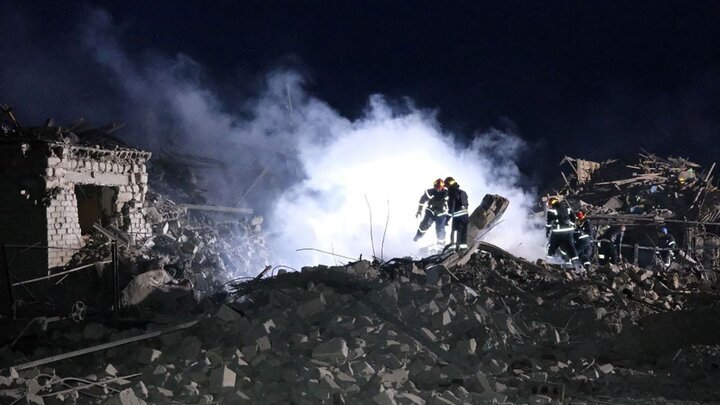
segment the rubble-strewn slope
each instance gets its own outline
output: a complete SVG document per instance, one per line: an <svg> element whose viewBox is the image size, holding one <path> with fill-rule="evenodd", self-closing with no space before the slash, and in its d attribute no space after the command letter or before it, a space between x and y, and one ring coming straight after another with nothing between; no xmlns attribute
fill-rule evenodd
<svg viewBox="0 0 720 405"><path fill-rule="evenodd" d="M680 274L674 287L660 278L631 267L603 267L586 280L569 280L563 272L517 259L488 244L464 266L442 275L438 284L429 285L422 267L428 263L397 260L380 267L363 261L346 266L307 268L302 271L237 284L227 297L232 306L204 307L197 326L153 339L14 373L0 381L5 398L91 403L110 397L109 403L316 403L443 404L505 402L510 403L586 402L597 403L650 403L720 401L714 382L720 375L716 312L716 294L709 284L688 274ZM82 334L56 334L52 348L40 347L31 352L13 351L14 364L75 348L143 333L142 329L117 331L90 324ZM66 389L61 380L73 376L101 384L85 388L80 398L74 390L59 397L50 393ZM181 323L183 319L163 318L166 322ZM120 375L130 377L102 384Z"/></svg>

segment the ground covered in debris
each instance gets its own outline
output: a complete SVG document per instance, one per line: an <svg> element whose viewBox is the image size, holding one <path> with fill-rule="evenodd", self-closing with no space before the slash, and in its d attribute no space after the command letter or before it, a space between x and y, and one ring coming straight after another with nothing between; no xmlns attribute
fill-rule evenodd
<svg viewBox="0 0 720 405"><path fill-rule="evenodd" d="M482 245L466 264L432 275L424 270L434 263L400 258L381 265L364 261L333 267L320 266L232 284L217 301L205 300L184 316L176 314L157 315L153 323L130 325L119 319L104 324L87 323L82 331L48 331L3 350L3 364L15 364L15 369L4 369L0 378L0 399L5 403L309 403L448 404L471 403L687 403L720 401L715 382L720 375L717 294L711 283L691 271L657 275L628 265L596 268L582 281L559 269L518 259L491 245ZM27 362L127 338L141 335L140 341L40 365ZM186 329L171 328L191 320Z"/></svg>

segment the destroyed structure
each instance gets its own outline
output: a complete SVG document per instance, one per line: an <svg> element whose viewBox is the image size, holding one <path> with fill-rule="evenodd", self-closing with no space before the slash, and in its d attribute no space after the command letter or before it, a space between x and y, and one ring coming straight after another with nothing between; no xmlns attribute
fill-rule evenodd
<svg viewBox="0 0 720 405"><path fill-rule="evenodd" d="M716 380L720 377L720 327L717 316L718 288L713 260L698 249L699 232L714 233L715 190L710 172L686 161L643 156L645 166L571 161L574 169L551 192L589 211L600 225L623 222L636 229L628 251L640 250L639 230L669 223L678 237L683 229L692 229L692 238L683 233L681 249L687 253L667 271L641 267L632 255L622 265L593 265L583 280L560 266L525 260L480 240L501 218L510 200L488 194L470 218L468 251L444 252L420 259L354 260L335 266L304 267L298 271L270 264L259 217L225 218L194 212L164 196L148 191L145 200L145 220L153 233L143 244L119 244L117 268L123 289L121 309L90 300L35 317L19 310L17 319L4 318L0 359L0 403L19 404L380 404L596 404L695 403L720 401ZM91 262L95 270L65 274L55 269L49 277L62 274L62 280L43 280L67 296L75 292L73 281L103 279L107 272L109 233L97 231L67 265L73 269ZM692 167L696 180L676 180ZM4 268L24 278L19 269L11 265Z"/></svg>
<svg viewBox="0 0 720 405"><path fill-rule="evenodd" d="M638 162L630 163L613 160L600 163L566 157L563 161L571 169L569 174L562 173L562 178L547 193L567 200L572 208L585 210L600 232L607 226L625 224L628 228L623 244L623 256L633 264L648 267L652 264L658 240L657 230L659 226L666 226L678 242L677 268L686 265L705 270L720 270L720 223L716 222L720 216L720 190L712 184L715 164L705 170L698 164L682 158L672 158L664 159L651 154L640 154Z"/></svg>
<svg viewBox="0 0 720 405"><path fill-rule="evenodd" d="M0 138L0 156L6 170L0 180L3 192L0 198L0 240L21 244L49 246L46 258L36 253L30 260L43 261L48 269L66 264L77 250L84 245L84 237L92 233L94 224L117 227L136 241L142 241L150 236L151 232L145 221L143 210L148 179L146 163L151 153L125 147L116 146L111 148L85 145L79 142L76 134L69 130L53 126L9 131ZM27 263L29 269L38 263Z"/></svg>

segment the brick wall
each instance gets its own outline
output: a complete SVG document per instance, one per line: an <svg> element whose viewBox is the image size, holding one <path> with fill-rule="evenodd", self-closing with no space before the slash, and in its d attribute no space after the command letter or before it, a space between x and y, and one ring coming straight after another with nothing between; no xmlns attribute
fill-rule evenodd
<svg viewBox="0 0 720 405"><path fill-rule="evenodd" d="M95 148L51 144L49 148L50 155L47 160L46 177L46 192L53 197L47 210L48 240L52 246L71 249L57 249L49 253L48 266L53 267L65 264L83 243L78 216L78 206L75 191L75 185L91 185L115 188L117 192L115 200L112 204L112 210L117 220L117 226L127 232L135 241L140 242L151 235L151 230L145 221L144 206L148 178L145 163L150 153L124 150L114 151Z"/></svg>

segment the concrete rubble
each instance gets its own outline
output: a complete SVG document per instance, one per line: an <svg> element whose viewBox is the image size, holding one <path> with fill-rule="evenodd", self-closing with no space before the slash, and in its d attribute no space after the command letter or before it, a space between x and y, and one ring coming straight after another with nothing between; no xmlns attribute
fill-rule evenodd
<svg viewBox="0 0 720 405"><path fill-rule="evenodd" d="M690 161L643 155L640 163L631 166L567 159L575 171L549 192L586 211L601 225L626 223L635 227L628 248L636 246L644 224L672 223L685 255L664 272L636 260L593 266L585 277L543 261L531 262L475 238L468 252L444 252L421 259L395 258L385 262L362 260L341 265L306 267L296 272L274 272L260 217L240 208L177 203L173 201L201 193L192 187L176 195L144 189L142 226L152 233L145 239L124 238L122 226L97 225L66 268L94 264L90 271L76 273L53 291L85 302L73 305L75 317L51 316L23 319L23 328L4 328L0 336L0 404L416 404L546 404L683 403L720 402L716 381L720 376L720 324L712 237L717 210L712 175ZM509 203L504 197L489 195L471 220L476 235L497 221ZM118 240L119 309L107 302L112 239ZM171 173L166 164L162 174L176 185L185 177Z"/></svg>
<svg viewBox="0 0 720 405"><path fill-rule="evenodd" d="M382 265L362 261L342 266L320 266L234 284L232 292L221 304L194 310L201 324L175 333L35 368L2 370L0 398L31 403L355 403L402 404L519 403L645 403L649 401L685 403L720 401L714 382L720 376L716 308L717 296L713 286L700 280L683 279L680 288L663 287L662 278L654 275L640 281L639 269L630 265L601 267L586 280L568 280L562 271L515 257L484 243L465 265L449 269L433 284L412 268L429 266L430 262L406 262ZM88 343L82 336L53 332L53 346L34 345L5 352L4 363L19 365L26 360L46 356ZM144 330L105 326L102 341L112 341L150 331L158 326L149 323ZM67 376L76 376L86 387L67 394ZM164 321L183 321L180 314Z"/></svg>

